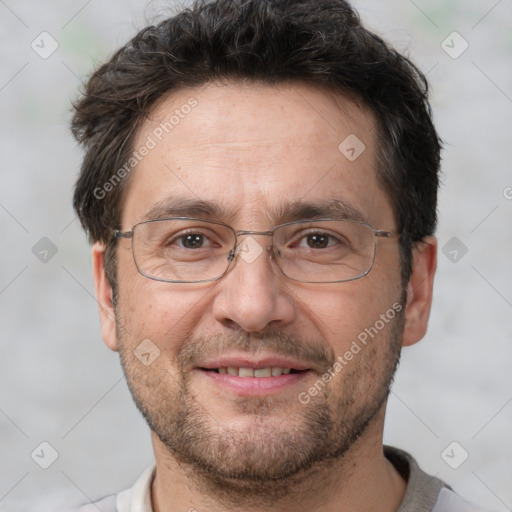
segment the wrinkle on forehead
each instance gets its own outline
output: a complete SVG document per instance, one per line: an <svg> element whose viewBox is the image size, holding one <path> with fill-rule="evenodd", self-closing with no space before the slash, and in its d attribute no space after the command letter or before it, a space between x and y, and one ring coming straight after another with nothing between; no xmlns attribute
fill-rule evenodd
<svg viewBox="0 0 512 512"><path fill-rule="evenodd" d="M258 103L261 111L278 107L281 114L280 121L284 121L288 117L309 110L313 115L312 119L308 119L301 127L302 132L315 132L315 124L323 124L336 134L341 134L346 126L360 123L360 112L369 119L365 127L373 137L375 130L375 115L355 94L298 80L285 81L273 84L255 80L235 80L223 82L211 82L207 86L201 85L174 90L162 96L155 104L143 123L141 131L146 131L166 121L170 114L186 102L189 97L197 98L198 103L191 115L197 115L201 110L201 106L206 100L209 110L200 112L207 124L229 118L233 111L244 109L248 103ZM249 117L244 127L248 142L264 145L276 143L274 138L252 138L251 119ZM220 147L228 147L232 144L236 145L240 143L238 138L233 142L225 140L226 133L222 133L222 139L217 139L214 144ZM208 147L211 142L199 142L200 146ZM254 133L259 136L258 126L254 125ZM183 129L180 122L174 129ZM226 95L226 90L231 90L234 94ZM286 133L282 131L279 135L285 138ZM198 145L194 142L194 148Z"/></svg>

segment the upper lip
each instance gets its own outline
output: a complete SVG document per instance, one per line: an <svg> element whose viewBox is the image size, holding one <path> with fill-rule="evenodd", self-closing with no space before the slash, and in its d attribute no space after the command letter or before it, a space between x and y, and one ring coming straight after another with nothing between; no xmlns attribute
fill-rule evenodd
<svg viewBox="0 0 512 512"><path fill-rule="evenodd" d="M228 367L249 368L258 369L270 367L277 367L288 368L296 370L306 370L310 368L308 366L292 359L280 356L251 357L246 355L245 356L235 355L224 355L217 358L208 360L203 362L197 366L198 368L213 369L224 367Z"/></svg>

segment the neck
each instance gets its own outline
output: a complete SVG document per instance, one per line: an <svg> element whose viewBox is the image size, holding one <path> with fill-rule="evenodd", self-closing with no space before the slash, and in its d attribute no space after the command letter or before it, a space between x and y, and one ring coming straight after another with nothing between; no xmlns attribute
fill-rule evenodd
<svg viewBox="0 0 512 512"><path fill-rule="evenodd" d="M212 482L210 478L198 474L192 467L175 460L156 436L152 440L158 469L152 487L153 512L163 512L167 510L191 510L215 512L228 508L234 511L255 512L266 511L270 506L276 512L296 509L298 502L304 510L330 512L348 509L357 510L379 510L383 512L393 512L397 510L405 492L406 483L388 460L384 457L382 445L383 409L374 419L363 434L340 459L318 465L286 482L262 482L257 493L252 483L250 493L244 491L241 482ZM282 492L283 486L287 492Z"/></svg>

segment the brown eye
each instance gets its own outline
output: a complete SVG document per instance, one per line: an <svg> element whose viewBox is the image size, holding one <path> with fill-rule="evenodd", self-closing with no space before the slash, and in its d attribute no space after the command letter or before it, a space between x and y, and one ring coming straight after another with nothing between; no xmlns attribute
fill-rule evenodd
<svg viewBox="0 0 512 512"><path fill-rule="evenodd" d="M321 249L327 247L329 244L329 238L327 235L321 234L313 234L306 237L307 245L311 248L317 249Z"/></svg>
<svg viewBox="0 0 512 512"><path fill-rule="evenodd" d="M194 233L188 234L179 238L179 242L184 248L191 249L199 248L203 247L205 240L205 236L200 234Z"/></svg>

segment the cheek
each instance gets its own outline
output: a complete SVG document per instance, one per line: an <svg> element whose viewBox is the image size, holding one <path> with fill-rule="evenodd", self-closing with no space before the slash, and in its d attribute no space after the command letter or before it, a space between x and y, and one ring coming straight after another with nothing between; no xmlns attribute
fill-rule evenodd
<svg viewBox="0 0 512 512"><path fill-rule="evenodd" d="M307 318L306 322L313 325L322 337L332 348L336 355L344 354L350 347L353 341L358 339L363 342L373 340L372 333L376 338L381 332L385 332L391 321L396 315L396 309L400 307L400 287L392 284L386 279L372 279L368 276L364 279L334 285L329 291L325 288L305 291L301 294L297 293L297 306L300 310L300 316Z"/></svg>
<svg viewBox="0 0 512 512"><path fill-rule="evenodd" d="M162 355L166 355L168 359L173 360L186 339L194 332L204 312L209 296L208 289L197 286L193 289L184 285L175 285L149 279L139 274L131 272L127 271L119 281L119 296L118 319L122 323L123 329L122 342L133 347L148 339L158 347Z"/></svg>

